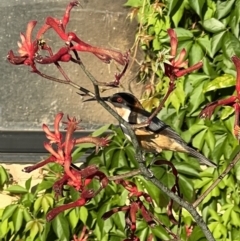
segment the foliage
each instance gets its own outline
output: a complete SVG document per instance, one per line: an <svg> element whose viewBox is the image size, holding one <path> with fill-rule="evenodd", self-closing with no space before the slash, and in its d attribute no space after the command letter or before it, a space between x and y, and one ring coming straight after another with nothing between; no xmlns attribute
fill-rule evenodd
<svg viewBox="0 0 240 241"><path fill-rule="evenodd" d="M139 24L136 36L135 49L139 46L144 52L145 58L140 67L139 77L141 81L145 83L145 90L143 94L143 106L150 111L156 108L167 92L169 80L165 75L164 64L169 57L169 41L167 30L172 27L176 32L178 40L178 54L185 48L190 66L199 61L203 61L203 68L177 80L176 87L165 103L165 108L160 112L159 117L177 130L187 142L191 142L194 147L219 164L219 169L213 172L207 169L199 174L201 178L193 181L190 185L196 198L206 190L233 159L234 155L239 149L238 142L233 133L239 138L238 117L239 119L238 103L231 109L226 102L233 105L236 97L232 96L236 86L237 96L239 80L236 83L236 72L231 58L235 55L240 56L239 26L240 18L240 0L221 1L209 0L197 1L187 0L183 1L171 0L154 1L150 0L128 0L124 6L131 7L130 18L136 18ZM199 207L216 239L227 240L239 240L240 227L236 222L239 215L238 206L239 180L238 173L239 165L238 163L228 176L207 196ZM163 156L175 163L180 157L186 160L182 154L175 155L167 153ZM210 107L213 106L211 114L207 115L207 108L201 112L201 108L206 104ZM213 114L211 121L207 120L203 121L198 116L200 112L202 116L209 117ZM226 97L226 101L221 100ZM221 106L214 111L217 106Z"/></svg>
<svg viewBox="0 0 240 241"><path fill-rule="evenodd" d="M211 186L214 180L218 178L239 150L238 141L232 133L234 128L236 137L240 136L238 119L234 117L232 108L222 105L221 99L227 99L239 112L239 72L236 84L235 69L231 61L232 56L238 71L239 39L240 0L219 1L209 0L162 0L128 0L125 5L131 7L130 18L138 17L139 25L135 47L141 46L145 53L145 59L141 66L139 74L141 81L147 83L143 98L143 106L150 111L161 107L161 99L163 98L164 107L158 116L175 129L184 139L219 165L218 169L208 168L203 170L196 161L185 154L164 152L153 165L153 154L147 154L145 158L154 176L175 193L191 204ZM36 168L43 167L43 175L41 183L32 188L31 179L27 180L24 187L15 184L5 187L9 175L0 168L1 180L0 186L11 195L18 197L16 201L0 212L0 239L5 240L64 240L84 241L88 238L100 240L168 240L172 238L193 241L206 239L202 231L188 213L172 202L167 195L141 175L131 175L127 181L123 176L139 166L135 157L135 149L124 137L120 129L112 126L103 127L91 136L74 140L73 135L78 123L75 118L67 118L67 135L63 138L58 127L63 114L56 114L53 133L45 124L43 128L49 141L43 144L51 155L43 162L24 169L29 172ZM31 35L37 21L28 22L26 34L22 34L17 57L10 49L7 58L11 64L30 66L32 72L50 80L71 85L86 94L95 97L91 92L74 84L60 66L59 62L72 62L79 65L86 73L85 68L78 55L79 51L88 51L104 62L114 60L124 67L121 73L115 75L115 81L111 83L96 83L105 86L117 86L128 65L128 55L116 51L92 46L82 41L75 33L66 31L71 9L79 4L74 0L68 5L62 20L48 17L33 39ZM238 221L240 216L238 188L240 164L238 164L201 203L198 207L204 219L216 240L239 240L240 226ZM66 44L54 54L42 37L51 27ZM37 69L40 64L51 64L57 67L63 76L64 80L43 74ZM97 153L92 153L81 168L76 167L74 162L93 147L97 147ZM112 131L109 137L100 137L108 127ZM199 113L203 116L212 117L211 121L198 118ZM48 53L47 57L40 55L41 51ZM203 104L207 104L206 108L201 112ZM222 107L218 112L214 109L218 106ZM236 86L237 95L232 94ZM179 231L177 225L179 221Z"/></svg>

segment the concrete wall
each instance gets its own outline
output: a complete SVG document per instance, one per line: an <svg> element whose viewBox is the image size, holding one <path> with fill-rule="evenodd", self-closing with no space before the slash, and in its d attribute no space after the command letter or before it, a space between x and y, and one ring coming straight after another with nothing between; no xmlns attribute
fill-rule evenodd
<svg viewBox="0 0 240 241"><path fill-rule="evenodd" d="M67 0L1 0L0 5L0 13L1 17L0 28L1 32L0 39L0 108L0 129L36 129L40 128L42 123L52 123L54 115L60 111L83 120L82 121L85 128L95 128L97 125L108 122L114 122L114 120L107 112L97 105L82 103L80 97L75 94L76 90L71 87L57 83L51 82L29 72L30 68L23 66L13 66L6 61L7 52L12 48L17 54L17 41L20 41L19 32L25 32L28 21L37 19L38 23L36 29L41 25L47 16L52 16L57 18L61 18L68 2ZM136 23L131 23L126 19L129 9L122 7L126 0L81 0L82 7L78 7L73 9L68 29L75 32L86 42L95 45L119 50L124 52L130 48L134 42ZM81 54L81 57L86 66L99 81L112 81L116 70L115 62L108 65L104 64L98 59L90 54ZM93 90L92 85L77 66L68 63L62 65L69 75L72 80L88 89ZM64 45L64 42L59 39L55 33L52 32L44 37L50 44L56 41L56 49ZM45 73L52 75L56 77L62 77L52 64L51 66L41 66L40 70ZM130 75L124 77L123 81L126 85ZM113 92L106 92L107 95Z"/></svg>

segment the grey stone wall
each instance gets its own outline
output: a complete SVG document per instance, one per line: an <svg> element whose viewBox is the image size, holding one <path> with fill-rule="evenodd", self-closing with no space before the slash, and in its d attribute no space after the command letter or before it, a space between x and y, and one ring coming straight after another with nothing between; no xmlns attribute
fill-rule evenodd
<svg viewBox="0 0 240 241"><path fill-rule="evenodd" d="M76 90L69 86L48 81L30 72L30 68L23 66L16 66L9 64L6 60L7 53L11 48L17 54L17 41L21 41L19 37L20 32L25 32L27 23L31 20L37 20L38 22L36 29L42 24L47 16L52 16L57 18L61 18L67 5L68 0L0 0L0 14L1 18L0 27L1 32L0 37L0 118L0 129L39 129L42 123L52 123L55 114L61 111L82 120L83 126L89 129L93 128L104 123L114 122L114 119L106 111L96 104L82 103L81 98L76 94ZM136 24L130 22L126 17L129 10L123 7L125 0L81 0L82 7L78 7L73 9L68 29L76 32L85 42L95 45L119 50L124 52L130 48L134 42L135 34ZM109 65L105 64L91 54L84 53L80 55L88 70L100 81L112 81L117 68L114 62ZM79 68L73 64L69 63L61 65L67 72L70 78L75 82L93 91L92 85ZM48 35L44 36L49 43L56 42L56 49L64 44L52 30ZM53 65L51 66L41 66L40 70L45 73L52 75L56 77L62 77ZM130 75L124 77L123 81L126 83ZM105 93L106 96L114 91Z"/></svg>

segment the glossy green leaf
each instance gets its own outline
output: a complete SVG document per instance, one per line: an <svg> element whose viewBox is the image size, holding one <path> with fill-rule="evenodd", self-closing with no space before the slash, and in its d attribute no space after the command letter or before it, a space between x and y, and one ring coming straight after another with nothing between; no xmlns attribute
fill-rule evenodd
<svg viewBox="0 0 240 241"><path fill-rule="evenodd" d="M39 227L37 221L34 221L32 226L30 230L30 236L32 240L34 240L36 236L40 233Z"/></svg>
<svg viewBox="0 0 240 241"><path fill-rule="evenodd" d="M88 211L86 207L82 206L83 207L80 207L79 213L79 217L81 221L85 224L86 224L87 218L89 214L88 215Z"/></svg>
<svg viewBox="0 0 240 241"><path fill-rule="evenodd" d="M205 135L207 131L206 129L202 131L196 135L193 139L192 143L194 147L200 150L201 150L205 141Z"/></svg>
<svg viewBox="0 0 240 241"><path fill-rule="evenodd" d="M220 21L215 18L212 18L208 19L202 22L203 28L211 33L216 33L226 30L226 26Z"/></svg>
<svg viewBox="0 0 240 241"><path fill-rule="evenodd" d="M197 39L196 41L201 47L205 56L206 52L210 57L213 57L212 52L211 39L206 36L207 37L202 37ZM200 61L202 59L201 57Z"/></svg>
<svg viewBox="0 0 240 241"><path fill-rule="evenodd" d="M181 20L184 13L185 7L185 1L178 1L177 11L174 12L176 13L172 16L172 20L173 22L175 27L178 27L178 25L180 21Z"/></svg>
<svg viewBox="0 0 240 241"><path fill-rule="evenodd" d="M216 69L215 70L214 66L209 59L210 58L204 57L203 58L203 70L205 74L209 76L209 78L216 78L218 75Z"/></svg>
<svg viewBox="0 0 240 241"><path fill-rule="evenodd" d="M232 33L234 34L237 39L239 35L239 29L240 25L239 27L240 15L240 1L237 0L235 3L235 7L234 8L231 12L230 17L229 25L231 28Z"/></svg>
<svg viewBox="0 0 240 241"><path fill-rule="evenodd" d="M229 106L223 106L221 112L220 117L221 115L221 120L225 120L226 119L230 116L235 112L234 108Z"/></svg>
<svg viewBox="0 0 240 241"><path fill-rule="evenodd" d="M177 170L179 173L180 174L181 174L194 177L195 178L199 178L199 170L197 170L193 167L195 166L191 166L187 163L181 162L174 162L174 165Z"/></svg>
<svg viewBox="0 0 240 241"><path fill-rule="evenodd" d="M5 208L3 212L2 219L3 220L7 219L12 216L12 215L18 207L20 205L16 204L13 204L9 205Z"/></svg>
<svg viewBox="0 0 240 241"><path fill-rule="evenodd" d="M193 10L197 13L200 18L202 18L202 15L203 7L205 4L206 0L189 0L189 4Z"/></svg>
<svg viewBox="0 0 240 241"><path fill-rule="evenodd" d="M76 209L73 209L69 212L68 216L68 220L70 225L70 229L72 230L76 227L78 222L79 222L79 218L76 212Z"/></svg>
<svg viewBox="0 0 240 241"><path fill-rule="evenodd" d="M189 30L182 28L175 28L174 31L175 31L177 35L178 41L184 41L193 39L193 37L194 37L192 32Z"/></svg>
<svg viewBox="0 0 240 241"><path fill-rule="evenodd" d="M212 38L211 45L211 52L212 54L210 55L214 56L221 48L223 43L223 37L226 32L222 31L221 32L214 34Z"/></svg>
<svg viewBox="0 0 240 241"><path fill-rule="evenodd" d="M216 15L217 19L220 19L224 17L230 13L233 9L233 5L236 0L227 0L229 1L219 2L218 2L216 11Z"/></svg>
<svg viewBox="0 0 240 241"><path fill-rule="evenodd" d="M22 226L23 222L23 210L20 206L18 209L16 209L12 215L12 219L14 227L14 231L17 232L19 231Z"/></svg>
<svg viewBox="0 0 240 241"><path fill-rule="evenodd" d="M166 3L168 3L168 13L169 15L172 14L173 11L176 6L179 2L178 0L170 0Z"/></svg>
<svg viewBox="0 0 240 241"><path fill-rule="evenodd" d="M13 185L5 189L7 191L14 194L24 194L28 192L29 191L25 188L19 185Z"/></svg>
<svg viewBox="0 0 240 241"><path fill-rule="evenodd" d="M190 66L191 66L197 63L202 60L202 59L204 55L204 53L202 49L199 44L195 42L192 46L192 47L189 54L189 62Z"/></svg>
<svg viewBox="0 0 240 241"><path fill-rule="evenodd" d="M216 142L214 134L209 130L208 130L206 134L206 140L207 144L211 151L213 151L215 147L215 142Z"/></svg>
<svg viewBox="0 0 240 241"><path fill-rule="evenodd" d="M226 34L224 34L223 41L222 49L225 56L230 60L230 58L234 55L240 56L240 41L230 32L226 32Z"/></svg>
<svg viewBox="0 0 240 241"><path fill-rule="evenodd" d="M38 183L37 188L36 193L42 191L42 190L46 190L52 188L53 184L54 184L54 180L48 181L49 180L44 180L39 184Z"/></svg>
<svg viewBox="0 0 240 241"><path fill-rule="evenodd" d="M70 236L69 229L69 224L67 220L64 216L63 213L60 213L53 219L52 224L53 229L58 238L59 241L69 241Z"/></svg>
<svg viewBox="0 0 240 241"><path fill-rule="evenodd" d="M232 86L235 86L236 82L236 78L233 76L229 74L223 74L223 75L216 78L204 86L204 92L212 91L215 90L225 88Z"/></svg>

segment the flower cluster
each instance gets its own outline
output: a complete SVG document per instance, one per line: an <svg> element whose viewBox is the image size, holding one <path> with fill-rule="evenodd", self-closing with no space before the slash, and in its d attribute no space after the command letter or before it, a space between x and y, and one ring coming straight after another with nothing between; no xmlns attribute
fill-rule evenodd
<svg viewBox="0 0 240 241"><path fill-rule="evenodd" d="M57 197L63 195L63 186L66 185L71 186L81 193L80 197L77 201L67 204L58 207L50 211L47 215L47 219L51 220L59 213L67 209L75 207L84 205L88 201L99 193L107 184L108 180L104 174L98 170L98 168L94 165L87 166L86 168L80 169L72 163L72 152L74 148L77 144L84 143L92 143L96 145L96 152L100 147L104 147L108 145L109 141L108 137L97 137L87 136L75 139L74 140L73 133L79 128L78 126L79 122L74 118L67 117L67 121L63 122L66 126L66 133L65 137L59 130L61 121L63 117L63 113L58 113L55 118L54 127L54 132L50 131L47 125L43 124L43 129L49 141L44 143L45 149L50 153L50 157L43 161L32 166L25 167L23 171L28 173L34 170L47 164L52 162L60 164L63 168L64 172L61 178L54 183L53 188ZM100 188L97 190L88 189L88 185L89 185L95 177L100 181Z"/></svg>
<svg viewBox="0 0 240 241"><path fill-rule="evenodd" d="M51 17L47 17L44 24L38 31L35 38L32 38L32 32L34 28L38 21L30 21L27 25L26 34L20 33L21 42L22 43L18 42L18 51L19 55L15 55L11 49L8 53L7 58L9 62L15 65L25 65L30 66L33 72L45 77L37 68L36 64L49 64L53 63L58 66L58 62L67 62L71 61L75 63L79 63L81 62L77 52L89 52L93 54L105 63L109 63L112 59L113 60L122 65L126 65L126 59L125 55L117 51L104 48L96 47L86 43L79 38L74 32L66 32L66 28L70 18L70 12L74 7L79 5L79 1L73 1L68 4L65 13L62 19L58 19ZM52 48L43 40L43 36L49 29L53 29L61 39L65 41L65 46L60 48L56 53L52 53ZM40 49L48 52L48 56L40 55ZM74 54L75 58L73 58L72 53Z"/></svg>
<svg viewBox="0 0 240 241"><path fill-rule="evenodd" d="M200 69L203 65L201 61L193 65L194 66L187 67L188 63L188 60L185 60L187 54L186 49L182 49L179 54L178 59L177 56L178 39L176 33L173 29L168 29L168 34L170 38L170 56L169 61L168 63L164 63L165 71L165 75L169 77L171 82L172 81L177 78L181 77L196 70Z"/></svg>
<svg viewBox="0 0 240 241"><path fill-rule="evenodd" d="M235 66L237 74L236 80L236 84L235 88L236 92L236 95L233 95L225 99L218 100L210 103L206 105L200 114L200 117L205 118L211 118L214 112L217 107L226 106L231 106L235 111L234 133L234 134L239 141L240 139L240 128L239 124L240 106L240 58L236 57L238 56L234 56L231 58Z"/></svg>

